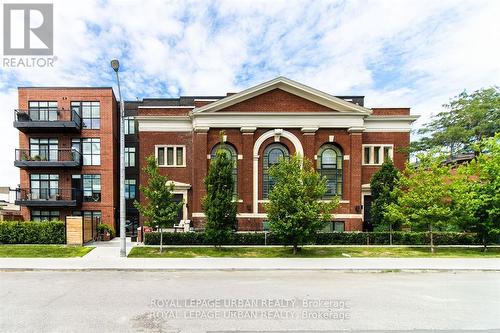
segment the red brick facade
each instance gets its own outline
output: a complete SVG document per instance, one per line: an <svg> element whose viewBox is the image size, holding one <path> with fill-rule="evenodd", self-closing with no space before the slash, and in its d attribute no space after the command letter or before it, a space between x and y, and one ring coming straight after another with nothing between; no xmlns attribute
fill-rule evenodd
<svg viewBox="0 0 500 333"><path fill-rule="evenodd" d="M118 182L118 140L119 130L118 126L117 103L111 88L19 88L19 110L28 110L29 102L39 102L46 101L57 102L57 108L62 120L70 120L71 102L99 102L100 108L100 129L83 129L69 133L63 129L57 128L48 128L35 131L19 132L19 149L30 149L29 138L53 138L58 139L58 149L71 149L71 140L79 138L100 138L100 165L85 165L74 168L55 167L29 168L20 169L20 187L24 189L30 188L30 174L59 174L59 188L65 190L73 188L72 175L95 174L101 175L101 187L100 202L78 202L75 207L56 206L47 207L42 201L41 206L24 206L21 202L21 209L24 220L32 220L32 212L37 210L50 211L59 211L59 219L64 220L66 216L76 211L89 211L101 213L101 221L114 228L117 214L119 189Z"/></svg>
<svg viewBox="0 0 500 333"><path fill-rule="evenodd" d="M263 176L263 153L268 145L278 141L286 147L291 155L297 152L298 147L303 155L315 163L318 152L323 145L331 144L339 148L343 156L343 191L340 205L335 212L335 220L344 222L345 231L363 230L363 195L370 195L368 185L372 175L381 165L363 165L363 145L391 145L394 162L398 168L403 168L407 157L400 149L409 145L409 129L412 121L409 117L409 109L397 108L364 109L351 103L352 111L344 104L339 105L340 111L316 98L309 98L287 91L278 87L261 92L252 92L251 96L237 100L238 94L210 102L196 101L191 108L142 106L138 112L139 134L139 163L142 168L148 156L155 153L155 145L185 145L186 167L161 167L161 172L177 183L187 184L187 216L183 217L192 221L195 228L201 228L205 222L201 202L205 192L203 181L209 167L211 150L220 142L220 131L224 130L227 144L232 145L237 153L238 230L262 230L262 223L265 219L262 188ZM397 123L394 131L388 130L390 123ZM147 181L145 175L141 173L141 184ZM232 99L233 103L226 106L223 101ZM308 123L302 123L298 117L303 117ZM184 122L182 126L178 126L179 119ZM404 129L398 122L405 122ZM330 126L321 120L332 122Z"/></svg>

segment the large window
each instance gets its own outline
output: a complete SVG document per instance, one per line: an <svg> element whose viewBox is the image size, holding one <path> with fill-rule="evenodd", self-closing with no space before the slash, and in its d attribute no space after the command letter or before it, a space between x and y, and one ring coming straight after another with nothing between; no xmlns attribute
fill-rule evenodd
<svg viewBox="0 0 500 333"><path fill-rule="evenodd" d="M76 111L81 117L83 122L83 127L87 129L100 129L100 102L71 102L71 106L72 110Z"/></svg>
<svg viewBox="0 0 500 333"><path fill-rule="evenodd" d="M32 200L46 199L50 199L54 200L58 198L59 192L59 175L55 174L30 174L30 192Z"/></svg>
<svg viewBox="0 0 500 333"><path fill-rule="evenodd" d="M135 199L136 195L136 180L134 179L126 179L125 182L125 198L128 199Z"/></svg>
<svg viewBox="0 0 500 333"><path fill-rule="evenodd" d="M124 134L135 134L135 122L134 117L128 116L129 117L124 117Z"/></svg>
<svg viewBox="0 0 500 333"><path fill-rule="evenodd" d="M90 219L94 222L99 223L101 223L101 220L102 216L101 211L74 211L73 210L72 215L77 216L83 216L85 220L86 219Z"/></svg>
<svg viewBox="0 0 500 333"><path fill-rule="evenodd" d="M156 146L156 158L159 166L164 167L186 167L185 152L185 146L162 145L160 146Z"/></svg>
<svg viewBox="0 0 500 333"><path fill-rule="evenodd" d="M281 161L281 160L289 158L289 152L286 146L282 144L278 143L274 143L266 147L264 151L263 164L263 199L268 199L268 196L275 184L275 182L269 174L269 169L274 165Z"/></svg>
<svg viewBox="0 0 500 333"><path fill-rule="evenodd" d="M134 147L125 147L124 156L125 154L125 167L135 167L135 158L136 148Z"/></svg>
<svg viewBox="0 0 500 333"><path fill-rule="evenodd" d="M58 161L58 139L40 138L30 138L30 158L32 159L44 161Z"/></svg>
<svg viewBox="0 0 500 333"><path fill-rule="evenodd" d="M28 110L31 120L36 121L58 121L58 109L57 102L47 101L30 101L28 104L29 110Z"/></svg>
<svg viewBox="0 0 500 333"><path fill-rule="evenodd" d="M328 144L321 147L318 153L317 158L317 170L321 175L327 179L327 191L324 197L329 198L342 195L343 183L343 156L340 150L336 146Z"/></svg>
<svg viewBox="0 0 500 333"><path fill-rule="evenodd" d="M45 221L55 221L60 219L60 215L59 211L53 210L32 210L31 213L31 220L34 221L40 222Z"/></svg>
<svg viewBox="0 0 500 333"><path fill-rule="evenodd" d="M82 149L83 165L101 165L100 150L100 138L82 138L81 141Z"/></svg>
<svg viewBox="0 0 500 333"><path fill-rule="evenodd" d="M101 202L101 176L97 174L91 174L93 175L86 174L88 175L82 175L83 181L83 200L86 202Z"/></svg>
<svg viewBox="0 0 500 333"><path fill-rule="evenodd" d="M380 165L384 163L387 159L393 159L393 144L367 144L363 146L363 165Z"/></svg>
<svg viewBox="0 0 500 333"><path fill-rule="evenodd" d="M226 144L222 145L220 144L216 144L218 145L214 146L211 152L211 159L215 158L218 150L222 150L233 162L233 168L232 173L234 184L234 188L233 193L236 198L238 193L237 188L237 160L238 158L236 150L232 145Z"/></svg>

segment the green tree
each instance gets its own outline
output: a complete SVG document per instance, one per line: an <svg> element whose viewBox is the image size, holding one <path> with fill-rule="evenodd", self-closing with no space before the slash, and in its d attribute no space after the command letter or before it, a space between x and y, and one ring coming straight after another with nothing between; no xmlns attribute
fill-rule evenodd
<svg viewBox="0 0 500 333"><path fill-rule="evenodd" d="M497 86L484 89L481 89L470 94L465 91L456 97L448 104L443 105L447 110L439 113L431 119L432 120L417 132L423 137L412 144L412 151L428 151L436 148L443 150L451 156L458 153L475 151L477 155L483 149L479 144L484 138L493 137L495 133L500 132L500 92Z"/></svg>
<svg viewBox="0 0 500 333"><path fill-rule="evenodd" d="M219 246L225 242L229 238L236 227L236 222L237 204L234 197L234 180L232 174L234 162L228 150L225 150L222 139L220 147L217 151L216 156L211 161L207 177L205 179L206 195L203 200L203 207L207 221L205 228L205 233L214 245Z"/></svg>
<svg viewBox="0 0 500 333"><path fill-rule="evenodd" d="M289 159L285 159L270 168L269 174L276 183L269 194L269 202L264 204L270 224L270 231L287 245L292 245L294 254L298 252L299 246L310 240L316 233L324 227L325 223L332 220L331 211L338 206L338 198L327 202L321 200L327 190L326 179L321 177L319 173L315 171L310 161L296 155Z"/></svg>
<svg viewBox="0 0 500 333"><path fill-rule="evenodd" d="M395 201L388 205L385 216L391 224L409 224L413 229L418 231L428 229L430 235L431 251L434 252L433 233L435 229L446 231L456 230L455 221L455 213L452 206L451 175L449 167L443 164L441 158L431 157L432 154L427 155L419 155L420 159L418 164L414 166L408 164L398 181L396 186L391 194Z"/></svg>
<svg viewBox="0 0 500 333"><path fill-rule="evenodd" d="M158 226L160 231L160 253L163 249L162 229L173 226L177 221L179 209L183 207L183 202L175 202L173 199L173 193L174 187L173 182L169 184L168 177L161 175L154 155L148 157L146 165L142 170L149 176L147 186L140 185L140 189L146 201L142 204L137 201L134 202L134 205L142 215L147 218L145 222L146 225L154 227Z"/></svg>
<svg viewBox="0 0 500 333"><path fill-rule="evenodd" d="M483 152L467 165L462 166L459 170L464 176L455 185L461 192L462 197L466 199L464 204L468 209L472 211L472 217L464 221L464 228L478 233L481 235L484 248L486 251L487 245L491 238L500 234L500 133L497 133L494 137L483 140L482 145Z"/></svg>
<svg viewBox="0 0 500 333"><path fill-rule="evenodd" d="M388 206L396 200L391 194L399 178L399 172L395 167L392 161L389 159L383 163L380 169L372 177L370 185L372 198L371 212L372 222L374 226L377 230L385 231L388 228L391 232L394 228L399 230L400 224L393 226L388 219L385 218L386 211Z"/></svg>

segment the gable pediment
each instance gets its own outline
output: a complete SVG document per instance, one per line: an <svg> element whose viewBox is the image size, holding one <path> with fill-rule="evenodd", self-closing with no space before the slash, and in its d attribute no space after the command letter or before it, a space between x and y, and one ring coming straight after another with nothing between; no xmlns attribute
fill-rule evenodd
<svg viewBox="0 0 500 333"><path fill-rule="evenodd" d="M371 114L371 110L353 103L348 102L340 98L328 94L283 77L280 77L263 83L204 106L194 109L193 114L201 113L220 112L242 112L246 113L251 112L304 112L308 113L315 112L355 113L361 115L367 115Z"/></svg>

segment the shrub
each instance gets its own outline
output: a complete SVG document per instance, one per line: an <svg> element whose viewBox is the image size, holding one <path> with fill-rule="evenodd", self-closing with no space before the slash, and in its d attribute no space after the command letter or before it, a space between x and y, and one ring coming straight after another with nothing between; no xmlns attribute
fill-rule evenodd
<svg viewBox="0 0 500 333"><path fill-rule="evenodd" d="M114 230L108 225L104 223L100 223L99 225L98 223L96 230L97 228L97 233L100 235L107 233L105 232L109 233L111 238L114 238Z"/></svg>
<svg viewBox="0 0 500 333"><path fill-rule="evenodd" d="M312 245L389 245L390 232L345 232L343 233L319 233L307 244ZM179 233L163 232L163 242L167 245L213 245L203 232ZM477 245L482 243L477 234L469 233L434 232L434 243L438 245ZM393 232L393 245L428 245L430 242L429 232ZM265 245L265 237L264 233L258 232L253 233L233 233L230 238L225 241L223 245ZM145 233L145 245L159 245L160 236L158 232ZM267 245L283 245L276 235L269 233L267 236Z"/></svg>
<svg viewBox="0 0 500 333"><path fill-rule="evenodd" d="M60 221L44 222L26 222L13 221L9 222L0 222L0 244L65 244L65 223Z"/></svg>

